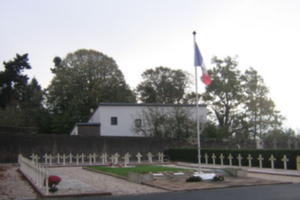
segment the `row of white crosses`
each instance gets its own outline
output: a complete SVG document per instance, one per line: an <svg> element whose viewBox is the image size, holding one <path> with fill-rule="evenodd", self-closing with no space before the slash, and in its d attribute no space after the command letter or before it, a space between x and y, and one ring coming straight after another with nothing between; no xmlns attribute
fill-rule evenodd
<svg viewBox="0 0 300 200"><path fill-rule="evenodd" d="M102 153L99 157L96 153L90 154L82 154L84 153L72 155L71 153L67 154L58 154L54 155L50 154L46 154L42 156L44 159L44 163L50 165L51 167L54 163L63 165L72 164L80 165L83 164L87 164L86 159L90 165L94 164L97 162L97 158L101 158L101 164L105 165L109 163L108 161L110 160L112 164L117 165L115 164L120 164L119 158L120 159L122 159L125 166L127 166L130 162L130 158L133 157L132 155L127 152L124 156L119 155L121 154L116 153L109 156L107 153ZM146 159L149 163L153 163L153 159L155 155L150 152L146 154ZM36 154L32 154L30 157L32 161L38 163L41 158ZM162 153L160 151L157 155L158 159L158 162L163 163L164 161L164 156L166 156ZM142 157L144 156L140 153L137 153L135 156L139 165L142 161Z"/></svg>
<svg viewBox="0 0 300 200"><path fill-rule="evenodd" d="M274 169L276 158L272 155L267 159L269 160L271 164L271 168ZM285 154L281 160L283 163L285 171L287 168L287 162L289 162L289 160ZM264 159L260 153L259 155L257 158L257 159L259 162L259 168L263 168L263 161ZM248 156L247 155L246 160L248 160L248 167L252 167L252 162L253 158L249 153ZM238 160L238 166L241 167L242 165L242 161L244 158L240 155L242 154L237 154L239 155L235 158ZM221 153L219 157L221 166L222 165L224 165L224 160L226 157ZM227 158L228 158L229 162L229 166L233 166L232 162L234 158L230 153ZM213 153L211 157L212 161L212 164L215 165L216 163L217 156ZM209 164L208 161L209 157L207 153L205 153L204 156L205 164Z"/></svg>

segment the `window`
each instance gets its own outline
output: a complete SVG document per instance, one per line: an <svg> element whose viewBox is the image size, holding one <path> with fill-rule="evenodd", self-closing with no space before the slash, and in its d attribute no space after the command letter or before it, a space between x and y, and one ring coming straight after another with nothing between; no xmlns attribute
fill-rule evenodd
<svg viewBox="0 0 300 200"><path fill-rule="evenodd" d="M117 125L118 123L118 118L116 117L111 117L111 125Z"/></svg>
<svg viewBox="0 0 300 200"><path fill-rule="evenodd" d="M135 127L137 128L141 128L142 122L142 120L140 119L135 119Z"/></svg>

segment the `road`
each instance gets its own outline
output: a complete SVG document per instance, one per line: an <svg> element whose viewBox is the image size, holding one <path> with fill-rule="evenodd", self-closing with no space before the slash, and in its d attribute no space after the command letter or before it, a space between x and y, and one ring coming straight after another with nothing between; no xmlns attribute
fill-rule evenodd
<svg viewBox="0 0 300 200"><path fill-rule="evenodd" d="M226 188L220 189L198 190L193 191L173 192L159 193L143 195L127 196L113 196L91 197L87 197L75 198L81 200L300 200L300 184L279 184L277 185L253 186L244 187ZM74 197L69 199L75 199Z"/></svg>

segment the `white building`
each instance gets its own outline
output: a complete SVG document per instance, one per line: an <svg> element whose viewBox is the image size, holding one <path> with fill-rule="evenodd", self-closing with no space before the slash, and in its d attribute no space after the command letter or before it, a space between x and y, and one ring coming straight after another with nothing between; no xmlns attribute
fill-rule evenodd
<svg viewBox="0 0 300 200"><path fill-rule="evenodd" d="M140 136L134 130L134 126L143 126L144 122L144 117L145 113L151 110L156 112L167 113L175 110L176 109L184 109L189 115L191 119L196 121L196 106L189 104L145 104L123 103L100 103L98 108L93 114L87 123L77 123L71 133L71 135L87 135L110 136ZM207 110L205 105L199 105L199 112L200 122L203 123L206 121Z"/></svg>

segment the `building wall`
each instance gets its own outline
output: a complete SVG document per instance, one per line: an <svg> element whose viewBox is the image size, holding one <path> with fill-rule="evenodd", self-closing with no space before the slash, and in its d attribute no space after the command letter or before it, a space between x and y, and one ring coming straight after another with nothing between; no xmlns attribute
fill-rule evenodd
<svg viewBox="0 0 300 200"><path fill-rule="evenodd" d="M147 111L148 107L160 109L158 110L162 111L167 112L175 108L171 106L143 106L139 105L133 106L111 106L107 105L103 106L100 105L89 121L89 123L101 123L101 136L139 136L132 130L134 125L135 119L141 119L142 117L143 111ZM207 112L206 107L200 105L199 110L200 121L205 122L206 120L206 116ZM187 109L191 114L191 119L196 119L196 108L189 106L183 108ZM118 125L111 125L111 117L118 117Z"/></svg>
<svg viewBox="0 0 300 200"><path fill-rule="evenodd" d="M91 136L97 136L101 135L100 129L100 125L77 125L78 129L78 133L80 133L80 135Z"/></svg>

